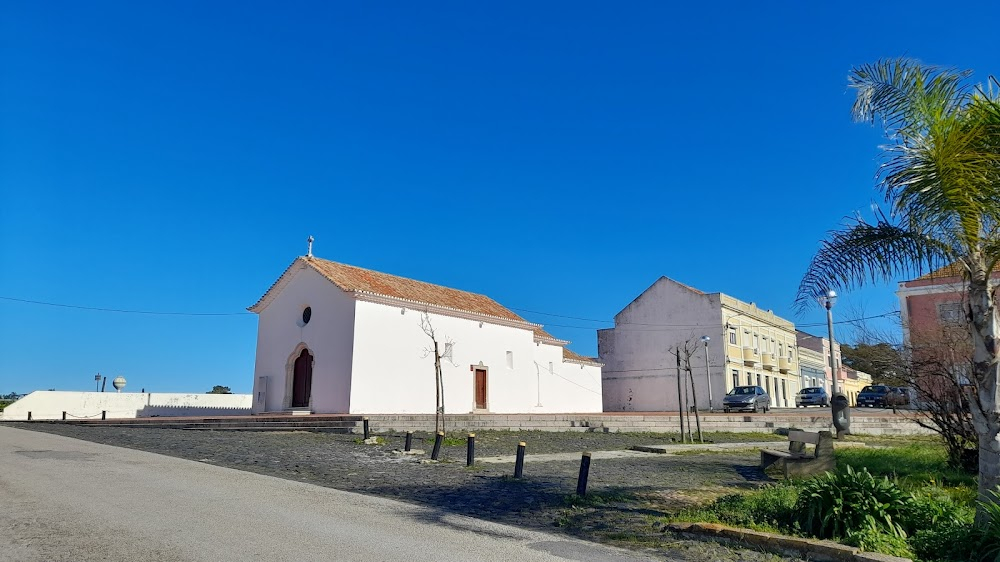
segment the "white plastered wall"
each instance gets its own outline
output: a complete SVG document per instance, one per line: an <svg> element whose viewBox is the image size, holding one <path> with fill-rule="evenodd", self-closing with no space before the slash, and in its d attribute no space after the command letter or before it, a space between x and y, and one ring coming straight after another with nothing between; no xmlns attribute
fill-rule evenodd
<svg viewBox="0 0 1000 562"><path fill-rule="evenodd" d="M726 367L721 342L723 330L721 308L718 294L699 294L667 278L661 278L615 317L616 328L598 331L598 345L600 360L604 363L603 374L604 412L633 411L676 411L678 407L677 374L676 359L670 350L686 340L696 343L691 362L699 408L708 409L708 381L705 364L705 351L699 337L707 335L711 338L709 351L713 406L718 408L726 391Z"/></svg>
<svg viewBox="0 0 1000 562"><path fill-rule="evenodd" d="M287 407L287 377L291 376L289 365L301 343L307 347L314 358L310 408L313 413L347 413L350 409L351 373L354 331L355 300L318 273L308 267L301 267L259 314L257 347L254 380L254 396L264 392L263 408L259 400L254 400L254 413L281 411ZM309 324L302 323L302 312L307 306L312 309Z"/></svg>
<svg viewBox="0 0 1000 562"><path fill-rule="evenodd" d="M474 374L472 366L481 364L487 368L487 411L493 413L558 412L601 412L599 375L594 379L594 371L562 364L560 347L534 343L532 330L431 313L430 317L442 354L449 339L454 343L451 361L442 361L446 413L469 413L475 411ZM356 315L351 413L433 413L435 404L434 366L431 339L420 329L421 311L417 309L358 301ZM555 375L538 372L536 361L546 366L552 361ZM512 352L513 368L508 367L507 351ZM574 386L586 382L590 392ZM542 407L537 406L540 391Z"/></svg>
<svg viewBox="0 0 1000 562"><path fill-rule="evenodd" d="M35 391L6 407L2 414L3 420L27 420L29 411L33 420L60 420L63 412L67 413L66 420L89 419L100 419L103 411L109 419L158 416L229 415L245 415L250 413L251 394L135 393L55 391Z"/></svg>

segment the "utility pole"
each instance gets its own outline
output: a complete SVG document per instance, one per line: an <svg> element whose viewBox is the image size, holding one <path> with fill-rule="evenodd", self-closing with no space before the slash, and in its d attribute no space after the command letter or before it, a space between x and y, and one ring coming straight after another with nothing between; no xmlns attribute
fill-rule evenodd
<svg viewBox="0 0 1000 562"><path fill-rule="evenodd" d="M691 414L689 398L689 393L687 381L685 379L684 384L684 408L686 413L687 425L687 434L688 442L693 443L693 439L691 427ZM680 353L679 348L678 349L678 358Z"/></svg>
<svg viewBox="0 0 1000 562"><path fill-rule="evenodd" d="M705 334L701 339L704 344L705 351L706 373L708 388L708 403L710 412L714 412L712 401L712 388L710 368L708 349L708 345L711 338Z"/></svg>
<svg viewBox="0 0 1000 562"><path fill-rule="evenodd" d="M699 442L704 443L700 422L700 415L698 411L696 388L692 369L690 364L691 354L686 348L685 366L691 385L691 390L693 402L693 407L697 431ZM690 416L689 418L689 434L690 432Z"/></svg>
<svg viewBox="0 0 1000 562"><path fill-rule="evenodd" d="M684 442L684 412L681 395L681 365L679 348L675 351L677 370L677 392L680 426L680 433L679 433L681 441Z"/></svg>

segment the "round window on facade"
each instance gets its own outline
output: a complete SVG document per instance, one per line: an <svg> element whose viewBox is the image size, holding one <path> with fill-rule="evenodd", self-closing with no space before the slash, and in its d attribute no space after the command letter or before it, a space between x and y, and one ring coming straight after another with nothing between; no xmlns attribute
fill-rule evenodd
<svg viewBox="0 0 1000 562"><path fill-rule="evenodd" d="M308 324L311 318L311 307L307 307L303 310L302 315L302 320L303 324Z"/></svg>

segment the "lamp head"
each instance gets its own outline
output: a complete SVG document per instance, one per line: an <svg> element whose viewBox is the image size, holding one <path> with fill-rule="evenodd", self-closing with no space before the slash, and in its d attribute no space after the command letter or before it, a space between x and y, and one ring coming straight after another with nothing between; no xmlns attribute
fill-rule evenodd
<svg viewBox="0 0 1000 562"><path fill-rule="evenodd" d="M828 309L833 306L837 298L837 294L834 290L830 289L823 294L822 300Z"/></svg>
<svg viewBox="0 0 1000 562"><path fill-rule="evenodd" d="M704 335L700 338L701 340L701 341L707 345L711 338L709 336L705 335Z"/></svg>

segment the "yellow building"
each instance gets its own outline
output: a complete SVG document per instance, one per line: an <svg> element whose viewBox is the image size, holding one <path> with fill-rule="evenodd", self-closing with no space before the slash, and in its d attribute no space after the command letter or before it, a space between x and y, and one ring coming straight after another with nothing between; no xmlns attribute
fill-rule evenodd
<svg viewBox="0 0 1000 562"><path fill-rule="evenodd" d="M753 303L747 303L720 293L721 306L724 320L725 356L727 375L726 392L735 386L746 385L760 385L770 394L772 407L795 407L794 397L801 385L797 362L796 330L793 323L776 315L770 310L762 310Z"/></svg>
<svg viewBox="0 0 1000 562"><path fill-rule="evenodd" d="M849 399L851 406L856 406L857 400L857 396L864 387L872 384L872 378L870 374L854 370L846 367L841 368L845 372L846 376L839 381L842 386L841 390Z"/></svg>

